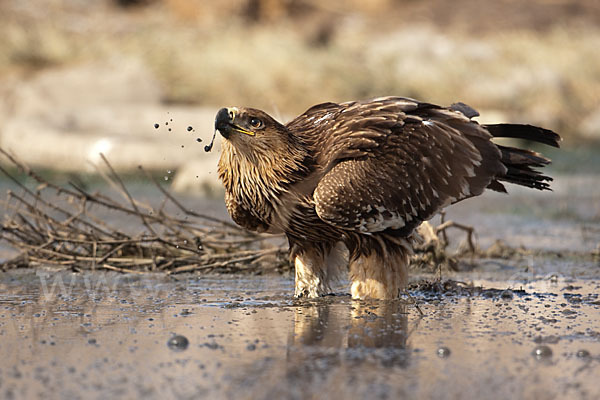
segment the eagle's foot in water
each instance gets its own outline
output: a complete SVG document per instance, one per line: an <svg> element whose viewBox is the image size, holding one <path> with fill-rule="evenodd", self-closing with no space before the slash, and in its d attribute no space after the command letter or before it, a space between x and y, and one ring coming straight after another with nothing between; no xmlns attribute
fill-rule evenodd
<svg viewBox="0 0 600 400"><path fill-rule="evenodd" d="M294 296L297 298L316 298L330 293L331 289L328 283L328 277L323 269L319 268L320 266L310 262L304 257L297 256L295 260L295 291Z"/></svg>

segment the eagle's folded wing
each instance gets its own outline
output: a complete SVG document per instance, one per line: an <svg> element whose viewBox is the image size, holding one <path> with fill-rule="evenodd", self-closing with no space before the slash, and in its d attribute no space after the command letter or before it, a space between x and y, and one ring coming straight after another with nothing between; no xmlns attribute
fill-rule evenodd
<svg viewBox="0 0 600 400"><path fill-rule="evenodd" d="M366 233L392 229L403 235L407 235L423 221L428 219L445 206L468 197L480 194L504 169L500 161L500 153L490 141L491 135L480 126L458 111L430 107L426 105L420 109L418 104L410 105L407 99L383 99L381 105L354 103L355 110L347 111L347 118L337 117L330 136L324 131L326 143L323 148L336 149L323 156L322 163L327 171L316 187L313 197L317 214L322 220L339 228ZM353 118L352 113L361 113L361 119Z"/></svg>

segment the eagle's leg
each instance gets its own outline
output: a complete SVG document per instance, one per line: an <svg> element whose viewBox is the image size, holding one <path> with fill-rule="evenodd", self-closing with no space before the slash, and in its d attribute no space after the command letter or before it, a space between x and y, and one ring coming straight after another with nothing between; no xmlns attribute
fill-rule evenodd
<svg viewBox="0 0 600 400"><path fill-rule="evenodd" d="M314 298L331 293L331 282L336 279L338 274L343 268L347 266L347 260L345 248L342 243L326 245L321 243L304 246L295 253L294 261L295 263L295 297L301 297Z"/></svg>
<svg viewBox="0 0 600 400"><path fill-rule="evenodd" d="M399 297L401 291L406 287L408 279L408 274L409 252L402 248L389 249L383 254L374 250L364 254L360 254L352 258L350 264L351 294L353 299L395 299Z"/></svg>

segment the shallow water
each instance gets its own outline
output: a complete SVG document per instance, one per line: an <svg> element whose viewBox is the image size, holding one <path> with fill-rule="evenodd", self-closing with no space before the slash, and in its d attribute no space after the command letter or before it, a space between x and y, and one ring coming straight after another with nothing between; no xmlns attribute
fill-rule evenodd
<svg viewBox="0 0 600 400"><path fill-rule="evenodd" d="M461 272L444 272L444 277L476 284L491 289L477 295L411 291L424 315L410 302L359 302L349 299L347 284L336 288L340 294L311 301L294 301L292 278L277 276L195 276L123 275L109 273L77 274L39 270L0 273L0 398L158 398L231 398L240 399L309 398L384 399L388 398L485 399L529 398L542 399L600 399L600 260L591 254L600 244L600 187L595 176L582 175L557 179L554 193L540 193L512 187L510 196L492 193L449 207L447 217L475 227L479 245L484 249L500 238L511 246L554 251L543 256L526 255L510 260L490 259L476 260L472 267L461 265ZM223 199L188 199L184 200L192 209L224 216ZM411 278L434 280L436 275L412 271ZM9 257L15 250L0 247L0 260ZM460 243L461 232L451 236L453 245Z"/></svg>
<svg viewBox="0 0 600 400"><path fill-rule="evenodd" d="M412 293L424 315L408 302L353 302L348 295L330 296L312 301L295 301L291 296L292 280L281 276L253 277L220 276L174 280L139 275L46 273L29 271L5 274L0 289L0 398L220 398L253 399L290 398L500 398L599 398L600 354L600 280L554 277L527 282L474 281L487 288L514 289L473 296L416 291Z"/></svg>

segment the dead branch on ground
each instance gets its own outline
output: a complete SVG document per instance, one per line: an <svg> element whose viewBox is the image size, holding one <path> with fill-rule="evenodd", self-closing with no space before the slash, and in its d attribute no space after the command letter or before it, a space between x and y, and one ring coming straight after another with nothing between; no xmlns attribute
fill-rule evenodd
<svg viewBox="0 0 600 400"><path fill-rule="evenodd" d="M246 231L229 222L187 209L164 189L156 180L151 179L165 198L159 209L135 199L107 160L103 157L108 172L99 171L108 184L123 196L118 200L101 193L91 193L72 181L65 187L53 184L0 148L0 153L18 170L38 184L35 189L29 188L4 167L0 166L0 171L17 186L18 190L9 190L4 205L6 210L0 237L20 253L0 265L3 270L41 266L76 270L108 270L124 272L161 272L169 274L194 271L251 272L287 268L287 252L283 245L273 241L272 237ZM131 219L143 228L139 234L127 233L123 226L112 226L123 217ZM165 206L169 202L177 209L177 216L167 212ZM102 209L109 211L111 217L107 218L100 215Z"/></svg>

